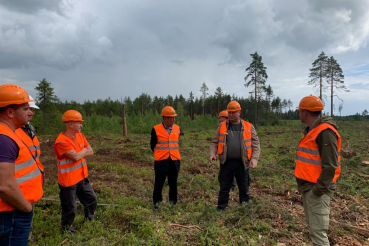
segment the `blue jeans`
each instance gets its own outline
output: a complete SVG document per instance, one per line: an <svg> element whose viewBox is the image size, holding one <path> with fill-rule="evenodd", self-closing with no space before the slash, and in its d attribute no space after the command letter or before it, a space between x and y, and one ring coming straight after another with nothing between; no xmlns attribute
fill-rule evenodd
<svg viewBox="0 0 369 246"><path fill-rule="evenodd" d="M30 232L32 219L33 215L33 210L28 213L21 212L17 210L12 210L14 211L0 212L0 245L11 246L15 245L20 246L27 245L28 241L28 237Z"/></svg>

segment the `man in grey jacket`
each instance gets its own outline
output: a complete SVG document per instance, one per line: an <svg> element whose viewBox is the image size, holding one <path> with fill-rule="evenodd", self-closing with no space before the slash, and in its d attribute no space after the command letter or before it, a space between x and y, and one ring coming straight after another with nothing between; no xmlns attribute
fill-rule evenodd
<svg viewBox="0 0 369 246"><path fill-rule="evenodd" d="M249 188L250 184L249 166L256 168L258 159L260 154L260 145L256 131L253 125L245 121L240 118L241 110L240 104L234 100L227 105L228 116L228 120L219 125L216 134L211 143L210 150L210 155L209 162L212 163L212 161L216 159L216 154L218 154L221 166L219 175L220 187L217 209L219 211L225 210L228 204L230 190L232 185L233 177L235 177L239 188L239 199L240 203L249 202L250 198Z"/></svg>

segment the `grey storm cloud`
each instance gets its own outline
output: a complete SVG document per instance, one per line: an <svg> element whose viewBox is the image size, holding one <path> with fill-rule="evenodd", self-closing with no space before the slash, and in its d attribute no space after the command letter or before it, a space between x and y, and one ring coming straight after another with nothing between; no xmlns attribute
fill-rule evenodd
<svg viewBox="0 0 369 246"><path fill-rule="evenodd" d="M98 18L90 13L83 13L80 15L77 23L71 23L70 17L54 14L51 12L38 12L31 15L7 10L0 6L0 12L4 18L10 17L0 23L0 68L18 67L19 68L23 67L27 68L37 66L51 67L63 70L71 69L86 61L101 63L107 63L112 53L113 44L108 37L94 33L94 27ZM52 6L40 0L33 8L51 8ZM14 3L13 7L19 6Z"/></svg>
<svg viewBox="0 0 369 246"><path fill-rule="evenodd" d="M54 11L52 12L62 13L64 9L68 6L68 1L56 0L26 0L28 1L20 0L0 0L0 5L2 5L8 9L12 11L18 12L29 13L27 14L34 13L35 13L41 10Z"/></svg>
<svg viewBox="0 0 369 246"><path fill-rule="evenodd" d="M369 50L367 46L369 35L369 0L303 0L299 1L283 0L262 0L258 1L244 0L192 0L184 1L162 0L142 0L138 1L124 0L27 0L0 0L0 70L2 83L15 83L32 89L44 77L51 82L60 98L79 101L110 97L119 99L123 96L134 98L144 92L159 96L182 94L186 97L192 90L199 97L201 84L205 81L211 94L218 86L232 95L247 96L250 88L244 88L245 69L251 61L250 55L256 51L261 55L268 74L267 84L271 84L275 94L282 98L291 99L296 103L303 94L312 93L313 89L307 86L309 68L321 51L336 58L344 70L347 85L355 85L355 93L366 87ZM346 96L346 101L369 97L362 90L361 97ZM85 94L77 93L87 87L91 88Z"/></svg>

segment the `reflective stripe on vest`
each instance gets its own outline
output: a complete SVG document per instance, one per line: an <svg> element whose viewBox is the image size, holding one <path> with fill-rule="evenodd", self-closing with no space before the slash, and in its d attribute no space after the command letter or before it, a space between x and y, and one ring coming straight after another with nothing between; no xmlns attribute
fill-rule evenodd
<svg viewBox="0 0 369 246"><path fill-rule="evenodd" d="M252 124L246 121L242 120L244 131L243 130L243 135L244 143L246 148L248 160L251 160L252 152L252 141L251 139L252 135L251 130L252 132ZM218 145L218 153L219 155L223 153L224 149L224 145L226 144L226 136L228 135L226 121L224 121L221 125L219 132Z"/></svg>
<svg viewBox="0 0 369 246"><path fill-rule="evenodd" d="M41 174L40 170L38 168L33 171L29 173L28 174L18 178L16 178L17 183L20 184L21 184L34 178Z"/></svg>
<svg viewBox="0 0 369 246"><path fill-rule="evenodd" d="M21 191L25 199L31 203L38 201L43 195L42 182L42 177L41 172L38 167L35 160L33 158L31 153L26 144L22 142L21 138L16 134L11 129L4 125L0 124L0 134L7 136L13 140L17 144L19 148L18 158L15 160L14 171L14 178L18 184ZM0 212L9 211L15 210L15 208L9 205L0 199Z"/></svg>
<svg viewBox="0 0 369 246"><path fill-rule="evenodd" d="M21 139L24 144L26 144L29 149L36 160L37 161L37 165L42 172L44 171L44 168L39 159L39 158L41 154L40 144L38 140L37 136L34 136L33 140L22 128L18 128L15 132L17 136Z"/></svg>
<svg viewBox="0 0 369 246"><path fill-rule="evenodd" d="M341 158L340 154L341 142L341 137L335 128L331 125L327 123L323 123L318 126L310 131L300 142L296 150L296 157L295 176L300 179L308 181L313 183L317 183L317 181L320 176L322 168L321 157L320 158L319 148L316 142L316 139L323 130L330 129L336 134L337 138L337 150L338 154L337 159L337 166L334 177L331 183L335 183L340 174L341 166Z"/></svg>
<svg viewBox="0 0 369 246"><path fill-rule="evenodd" d="M57 155L58 179L58 183L64 187L68 187L74 185L88 176L87 162L85 158L75 161L68 159L64 156L58 157ZM75 142L68 137L61 132L55 142L54 149L57 148L56 145L58 143L65 143L69 145L77 152L79 152L85 148L84 141L84 137L82 133L76 133Z"/></svg>
<svg viewBox="0 0 369 246"><path fill-rule="evenodd" d="M154 127L156 133L157 139L158 140L154 149L154 156L156 161L159 161L164 160L170 158L173 160L180 160L181 158L179 151L179 145L178 140L179 142L180 129L178 125L174 124L173 125L172 129L171 134L168 134L168 133L161 122L160 124L159 124L155 126Z"/></svg>
<svg viewBox="0 0 369 246"><path fill-rule="evenodd" d="M79 164L69 168L60 169L58 166L58 171L62 173L72 172L73 171L78 169L79 168L80 168L86 164L86 161L83 161L83 162Z"/></svg>

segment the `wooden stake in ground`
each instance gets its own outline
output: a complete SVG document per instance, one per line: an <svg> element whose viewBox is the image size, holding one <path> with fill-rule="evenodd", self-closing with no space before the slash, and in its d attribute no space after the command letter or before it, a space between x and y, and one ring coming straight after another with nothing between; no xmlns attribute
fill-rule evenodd
<svg viewBox="0 0 369 246"><path fill-rule="evenodd" d="M126 119L125 116L125 106L126 105L122 104L122 112L123 128L123 137L126 137L127 135Z"/></svg>

